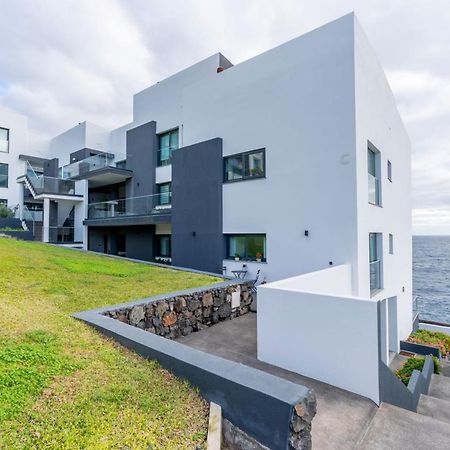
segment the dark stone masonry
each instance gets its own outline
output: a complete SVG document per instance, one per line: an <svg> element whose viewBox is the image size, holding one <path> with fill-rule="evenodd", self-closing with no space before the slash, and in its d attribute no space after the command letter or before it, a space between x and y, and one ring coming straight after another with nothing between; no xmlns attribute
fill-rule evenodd
<svg viewBox="0 0 450 450"><path fill-rule="evenodd" d="M114 318L128 324L169 339L175 339L181 336L186 336L193 332L200 331L221 321L233 319L252 311L256 311L253 292L251 292L252 282L244 282L224 287L212 288L187 295L169 297L165 299L105 312L104 315Z"/></svg>

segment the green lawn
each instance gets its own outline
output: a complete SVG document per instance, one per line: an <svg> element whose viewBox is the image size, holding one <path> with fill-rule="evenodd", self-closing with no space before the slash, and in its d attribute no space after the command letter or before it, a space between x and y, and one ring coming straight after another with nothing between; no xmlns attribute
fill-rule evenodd
<svg viewBox="0 0 450 450"><path fill-rule="evenodd" d="M191 449L205 442L207 423L207 406L195 390L159 367L157 363L145 360L119 346L69 315L74 312L176 290L207 284L220 280L210 277L148 266L46 245L0 238L0 449Z"/></svg>

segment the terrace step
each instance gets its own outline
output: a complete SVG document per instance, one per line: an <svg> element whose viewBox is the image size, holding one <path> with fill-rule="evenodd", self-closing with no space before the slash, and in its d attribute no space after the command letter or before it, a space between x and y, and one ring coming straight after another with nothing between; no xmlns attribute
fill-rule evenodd
<svg viewBox="0 0 450 450"><path fill-rule="evenodd" d="M430 387L429 386L428 396L434 397L442 400L446 400L450 402L450 377L446 376L438 375L433 374L431 378Z"/></svg>
<svg viewBox="0 0 450 450"><path fill-rule="evenodd" d="M442 449L447 448L450 441L450 424L432 418L425 415L419 414L384 403L382 403L369 426L367 431L364 436L356 447L358 450L394 450L417 449Z"/></svg>
<svg viewBox="0 0 450 450"><path fill-rule="evenodd" d="M450 401L445 400L427 395L422 394L420 397L417 409L417 413L434 418L434 419L442 421L450 424Z"/></svg>

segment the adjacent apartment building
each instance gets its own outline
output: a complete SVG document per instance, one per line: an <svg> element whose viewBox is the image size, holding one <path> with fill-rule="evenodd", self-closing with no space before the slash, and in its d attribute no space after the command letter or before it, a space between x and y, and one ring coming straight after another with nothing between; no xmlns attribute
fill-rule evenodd
<svg viewBox="0 0 450 450"><path fill-rule="evenodd" d="M132 122L112 131L84 122L52 139L37 155L27 152L26 118L0 113L0 198L18 209L20 214L45 242L79 242L88 250L232 275L253 276L258 271L268 282L342 264L351 264L353 295L370 298L398 297L400 338L410 331L412 283L410 172L410 143L383 70L353 14L348 15L235 66L219 52L134 95Z"/></svg>

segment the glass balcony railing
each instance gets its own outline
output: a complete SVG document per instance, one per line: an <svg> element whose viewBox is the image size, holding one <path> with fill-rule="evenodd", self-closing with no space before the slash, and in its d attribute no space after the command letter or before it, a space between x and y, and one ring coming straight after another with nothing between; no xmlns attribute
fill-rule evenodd
<svg viewBox="0 0 450 450"><path fill-rule="evenodd" d="M64 179L68 179L82 176L99 169L107 167L114 167L124 169L126 169L126 155L115 153L102 153L62 167L61 172L61 177Z"/></svg>
<svg viewBox="0 0 450 450"><path fill-rule="evenodd" d="M369 199L369 203L375 205L380 205L380 194L379 179L371 174L369 172L368 174L368 187Z"/></svg>
<svg viewBox="0 0 450 450"><path fill-rule="evenodd" d="M171 206L171 192L144 196L110 200L88 204L88 210L87 219L99 219L114 218L130 216L140 216L161 215L170 214Z"/></svg>
<svg viewBox="0 0 450 450"><path fill-rule="evenodd" d="M40 175L37 175L31 165L27 161L26 172L26 176L34 191L35 195L47 194L70 195L75 195L75 183L74 181Z"/></svg>
<svg viewBox="0 0 450 450"><path fill-rule="evenodd" d="M75 228L66 226L67 227L62 226L58 227L49 227L49 243L73 243L75 236Z"/></svg>
<svg viewBox="0 0 450 450"><path fill-rule="evenodd" d="M370 288L371 292L378 290L382 288L381 281L381 263L379 260L375 260L377 261L370 262Z"/></svg>

